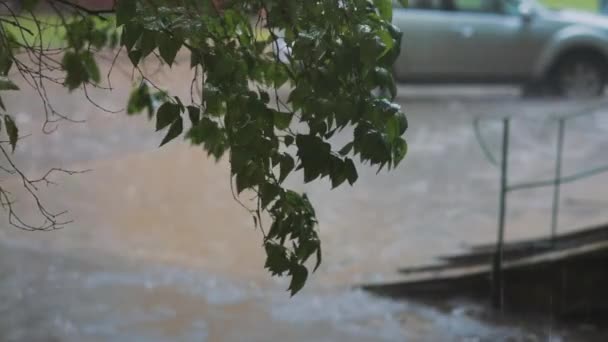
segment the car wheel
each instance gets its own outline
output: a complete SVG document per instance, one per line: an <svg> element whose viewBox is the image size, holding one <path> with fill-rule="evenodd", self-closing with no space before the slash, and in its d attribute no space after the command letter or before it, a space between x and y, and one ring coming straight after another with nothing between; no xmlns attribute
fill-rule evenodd
<svg viewBox="0 0 608 342"><path fill-rule="evenodd" d="M561 94L569 98L586 98L599 96L603 94L606 80L606 78L603 66L597 59L583 56L578 56L567 59L558 66L556 83Z"/></svg>

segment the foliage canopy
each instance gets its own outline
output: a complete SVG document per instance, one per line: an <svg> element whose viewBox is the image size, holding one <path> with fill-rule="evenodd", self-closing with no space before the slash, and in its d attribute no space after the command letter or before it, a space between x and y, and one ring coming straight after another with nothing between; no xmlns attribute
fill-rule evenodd
<svg viewBox="0 0 608 342"><path fill-rule="evenodd" d="M408 149L403 135L407 127L406 117L393 101L396 92L391 67L400 52L401 32L391 24L392 0L329 0L307 1L275 0L226 1L210 0L119 0L111 11L96 11L61 0L48 0L64 33L62 42L54 47L45 43L44 24L36 16L37 0L25 0L19 14L6 5L0 20L0 97L18 90L15 79L21 77L33 82L37 91L44 82L60 83L70 90L99 85L103 80L94 56L97 51L118 46L125 52L135 69L148 58L160 58L169 69L180 52L189 54L195 82L200 85L202 92L185 99L157 90L141 72L142 82L133 89L126 108L129 115L145 112L156 122L156 130L167 130L161 146L181 136L216 158L228 157L236 193L248 192L256 195L255 205L248 209L256 226L260 228L267 257L265 266L272 275L291 275L290 291L293 295L303 287L308 275L307 260L315 256L314 270L321 263L321 248L314 209L306 195L288 189L283 183L289 174L301 169L305 183L328 177L334 189L346 183L354 184L358 177L354 158L382 169L397 167ZM0 98L0 111L10 146L13 150L18 142L18 129ZM347 145L334 147L331 143L332 135L348 126L354 132ZM58 224L51 215L47 225L37 228L52 229ZM387 89L390 96L377 95L374 89ZM264 230L263 217L270 217L271 224ZM3 203L10 203L9 194L3 193ZM56 114L50 106L50 116Z"/></svg>

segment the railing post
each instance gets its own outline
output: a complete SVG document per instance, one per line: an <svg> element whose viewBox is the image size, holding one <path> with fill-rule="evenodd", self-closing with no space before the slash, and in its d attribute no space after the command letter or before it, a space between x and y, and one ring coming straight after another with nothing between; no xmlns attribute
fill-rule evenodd
<svg viewBox="0 0 608 342"><path fill-rule="evenodd" d="M565 128L565 119L560 117L559 123L557 141L556 162L555 169L553 199L552 209L551 230L551 245L554 246L557 233L558 219L559 210L560 204L560 195L561 179L562 163L563 147Z"/></svg>
<svg viewBox="0 0 608 342"><path fill-rule="evenodd" d="M503 305L503 289L502 264L504 237L506 211L507 183L508 161L509 145L509 129L510 123L508 118L504 118L503 123L502 156L501 163L500 189L499 208L498 235L496 248L493 259L492 272L492 304L497 309L502 309Z"/></svg>

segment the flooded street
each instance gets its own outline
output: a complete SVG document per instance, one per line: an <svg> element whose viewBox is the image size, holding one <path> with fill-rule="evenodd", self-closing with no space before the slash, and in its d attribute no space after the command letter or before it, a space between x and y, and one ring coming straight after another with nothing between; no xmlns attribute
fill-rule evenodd
<svg viewBox="0 0 608 342"><path fill-rule="evenodd" d="M56 184L42 190L42 197L54 210L68 210L73 223L60 231L30 233L17 230L3 223L0 233L0 341L421 341L594 341L606 341L607 335L593 327L560 327L550 317L534 322L483 320L478 308L441 309L410 302L378 298L352 287L359 284L399 280L398 268L432 262L439 255L462 251L466 246L495 240L499 170L486 160L477 143L473 127L474 117L483 116L480 129L492 152L498 155L501 127L498 117L513 114L510 181L517 182L551 178L553 170L557 124L551 117L580 109L584 104L551 99L522 100L515 88L444 87L420 88L401 87L398 99L409 118L409 154L399 168L389 173L361 167L356 185L331 191L329 181L303 186L301 173L287 180L294 189L307 192L317 210L323 247L323 264L301 293L291 299L286 291L287 279L272 279L265 271L261 232L255 231L249 215L231 198L228 161L213 162L202 150L177 141L157 150L162 136L145 117L105 113L57 89L51 89L58 108L88 122L83 124L63 123L53 135L40 133L40 104L34 94L4 97L7 107L19 111L14 114L24 134L31 134L18 148L14 158L27 173L38 177L52 167L92 171L72 176L54 175ZM564 171L566 175L608 163L608 109L569 121L566 132ZM600 175L563 187L559 231L564 232L608 221L608 175ZM509 199L506 236L508 241L546 235L550 232L551 188L514 193ZM116 110L124 106L131 80L117 72L114 93L95 92L100 105ZM157 75L173 94L187 96L191 82L183 82L187 71L180 67L171 75ZM27 202L17 203L21 215L35 221L37 212ZM5 177L2 184L19 193L19 181ZM345 131L336 140L345 142L351 132Z"/></svg>

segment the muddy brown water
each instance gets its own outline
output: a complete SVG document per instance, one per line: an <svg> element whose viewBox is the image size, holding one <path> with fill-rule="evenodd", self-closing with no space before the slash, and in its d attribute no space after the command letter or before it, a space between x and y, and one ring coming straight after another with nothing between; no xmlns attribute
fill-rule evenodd
<svg viewBox="0 0 608 342"><path fill-rule="evenodd" d="M352 287L357 284L398 280L397 268L431 262L438 255L461 251L470 244L494 241L496 228L498 170L485 159L476 143L471 119L483 115L482 131L493 153L499 152L500 124L492 118L514 114L510 178L512 182L551 177L557 125L549 117L586 105L550 99L522 101L514 88L447 87L417 88L402 87L399 100L409 117L409 155L398 169L386 174L361 166L359 184L331 191L327 181L304 186L298 173L287 182L294 188L308 193L317 209L324 252L323 265L297 297L288 297L286 279L272 279L263 269L261 234L253 229L251 220L230 195L228 164L207 159L201 149L177 141L161 149L156 148L162 137L145 118L105 113L54 88L48 89L59 108L89 122L85 124L62 123L55 133L47 135L40 133L40 104L34 94L27 91L3 98L25 132L32 134L20 144L14 158L29 174L39 175L50 167L93 170L82 175L53 177L59 185L42 188L41 197L55 210L69 209L73 224L53 233L25 233L4 225L0 232L0 341L502 341L585 341L607 337L596 326L563 327L548 316L532 322L515 319L481 319L491 314L481 307L459 304L448 309L375 297ZM570 121L566 135L565 174L607 163L608 112ZM566 231L606 221L608 176L602 175L563 187L560 231ZM509 197L507 240L539 236L549 233L550 188L517 193ZM112 94L97 91L92 94L102 106L121 109L132 80L119 72L114 77ZM155 76L164 86L177 94L188 94L187 69L179 67L169 74ZM37 215L24 199L17 206L24 217L35 220ZM4 176L3 185L19 193L17 180ZM337 145L349 138L347 130L335 139Z"/></svg>

